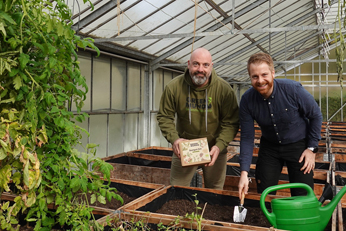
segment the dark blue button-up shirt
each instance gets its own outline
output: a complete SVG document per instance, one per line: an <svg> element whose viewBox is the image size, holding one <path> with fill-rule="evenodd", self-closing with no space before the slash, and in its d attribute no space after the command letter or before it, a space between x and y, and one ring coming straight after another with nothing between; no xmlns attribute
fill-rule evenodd
<svg viewBox="0 0 346 231"><path fill-rule="evenodd" d="M272 94L267 100L258 92L253 88L248 89L243 95L240 102L240 123L241 129L240 156L239 158L241 171L249 171L253 154L254 140L254 121L256 121L261 128L262 136L269 141L279 144L288 144L296 142L302 139L307 139L307 147L317 147L321 136L322 114L318 105L311 94L298 82L287 79L274 79L274 86Z"/></svg>

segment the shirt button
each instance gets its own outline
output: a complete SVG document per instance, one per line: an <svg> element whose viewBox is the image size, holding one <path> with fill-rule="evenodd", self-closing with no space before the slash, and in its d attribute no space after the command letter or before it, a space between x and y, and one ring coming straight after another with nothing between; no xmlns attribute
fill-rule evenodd
<svg viewBox="0 0 346 231"><path fill-rule="evenodd" d="M271 104L269 101L268 104Z"/></svg>
<svg viewBox="0 0 346 231"><path fill-rule="evenodd" d="M273 116L273 114L270 115Z"/></svg>
<svg viewBox="0 0 346 231"><path fill-rule="evenodd" d="M273 125L276 126L276 124Z"/></svg>
<svg viewBox="0 0 346 231"><path fill-rule="evenodd" d="M278 133L275 134L278 135Z"/></svg>
<svg viewBox="0 0 346 231"><path fill-rule="evenodd" d="M281 141L278 142L281 143Z"/></svg>
<svg viewBox="0 0 346 231"><path fill-rule="evenodd" d="M285 110L287 111L289 109L286 108Z"/></svg>

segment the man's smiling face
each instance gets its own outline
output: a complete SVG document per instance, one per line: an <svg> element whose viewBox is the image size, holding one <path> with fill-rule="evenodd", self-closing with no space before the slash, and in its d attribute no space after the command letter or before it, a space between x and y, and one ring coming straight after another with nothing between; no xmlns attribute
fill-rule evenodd
<svg viewBox="0 0 346 231"><path fill-rule="evenodd" d="M275 76L275 71L270 69L267 63L263 62L259 63L254 63L250 64L249 68L249 72L251 80L251 83L255 90L256 90L265 98L267 98L272 94L273 90L273 84Z"/></svg>

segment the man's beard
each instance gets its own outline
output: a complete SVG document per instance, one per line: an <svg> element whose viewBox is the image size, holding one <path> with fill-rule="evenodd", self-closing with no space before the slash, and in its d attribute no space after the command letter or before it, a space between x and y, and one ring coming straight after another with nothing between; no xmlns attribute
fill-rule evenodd
<svg viewBox="0 0 346 231"><path fill-rule="evenodd" d="M204 84L207 80L208 79L207 76L199 77L198 77L194 75L192 77L192 81L193 81L195 85L199 86Z"/></svg>

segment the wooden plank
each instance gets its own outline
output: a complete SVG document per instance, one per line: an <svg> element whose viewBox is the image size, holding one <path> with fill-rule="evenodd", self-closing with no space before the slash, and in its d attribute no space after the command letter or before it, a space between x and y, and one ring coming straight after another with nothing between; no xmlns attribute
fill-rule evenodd
<svg viewBox="0 0 346 231"><path fill-rule="evenodd" d="M128 152L127 154L126 152L126 156L131 157L143 159L157 161L171 161L172 159L172 157L171 156L167 156L161 155L163 156L151 154L146 154L134 152L132 153Z"/></svg>
<svg viewBox="0 0 346 231"><path fill-rule="evenodd" d="M322 180L326 180L327 172L329 170L319 169L315 169L314 172L314 179ZM238 163L227 162L227 165L231 166L240 167L240 164ZM288 174L287 168L285 165L282 170L281 174ZM255 169L256 167L256 165L255 164L251 164L250 167L250 169Z"/></svg>
<svg viewBox="0 0 346 231"><path fill-rule="evenodd" d="M225 190L236 191L238 190L239 176L233 176L227 175L225 181L224 187L223 189ZM324 184L315 183L314 186L314 192L316 196L321 196L324 188ZM257 193L257 185L254 177L250 177L251 181L250 183L249 181L249 192ZM277 191L277 195L287 196L291 196L290 191L290 189L282 189ZM286 180L279 180L278 184L286 184L290 182Z"/></svg>
<svg viewBox="0 0 346 231"><path fill-rule="evenodd" d="M109 219L117 218L124 221L133 221L135 222L140 221L146 223L158 224L161 223L166 226L172 225L177 218L177 216L172 215L152 213L139 211L128 210L124 210L119 212L118 214L113 214L108 216ZM203 230L222 231L226 230L237 231L235 230L243 231L247 230L262 231L275 230L279 231L281 229L273 229L266 227L252 226L236 223L232 223L216 221L208 220L202 220L202 224ZM179 223L174 227L181 228L197 230L198 226L197 222L191 222L191 220L180 216L179 219Z"/></svg>

